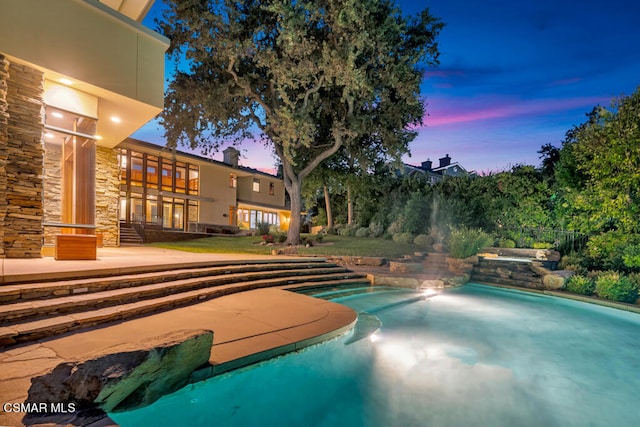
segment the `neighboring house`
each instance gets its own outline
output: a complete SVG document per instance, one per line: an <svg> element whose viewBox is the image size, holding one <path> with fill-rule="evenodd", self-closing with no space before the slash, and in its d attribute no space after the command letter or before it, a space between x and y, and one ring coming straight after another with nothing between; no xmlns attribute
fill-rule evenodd
<svg viewBox="0 0 640 427"><path fill-rule="evenodd" d="M404 173L410 175L421 174L427 176L430 183L433 184L442 180L446 176L466 176L471 174L457 162L452 163L449 154L446 154L446 156L439 159L439 165L434 168L432 160L429 160L422 162L421 166L416 166L404 164Z"/></svg>
<svg viewBox="0 0 640 427"><path fill-rule="evenodd" d="M288 230L290 211L285 204L285 191L282 179L260 171L238 165L239 152L233 148L227 148L224 152L224 161L220 162L184 152L170 150L164 147L129 138L118 145L120 172L120 187L119 218L124 224L139 223L146 228L206 233L220 230L221 226L235 226L245 229L255 229L257 223L268 223L282 230Z"/></svg>
<svg viewBox="0 0 640 427"><path fill-rule="evenodd" d="M0 257L40 257L43 245L53 245L57 234L99 234L105 245L117 245L119 225L118 199L119 171L117 153L114 147L159 113L163 108L164 62L169 40L140 24L154 0L97 1L93 0L8 0L0 3Z"/></svg>

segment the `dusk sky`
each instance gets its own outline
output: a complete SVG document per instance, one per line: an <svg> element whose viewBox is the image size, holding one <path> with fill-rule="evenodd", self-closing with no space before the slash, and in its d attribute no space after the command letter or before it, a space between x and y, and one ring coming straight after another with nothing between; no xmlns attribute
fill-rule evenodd
<svg viewBox="0 0 640 427"><path fill-rule="evenodd" d="M611 0L607 2L591 0L539 0L524 2L501 0L469 1L459 0L398 1L405 14L414 14L426 7L446 24L439 38L440 66L426 70L422 88L427 104L426 124L411 145L411 157L405 157L405 162L418 165L428 158L435 160L448 154L468 170L483 172L504 170L516 164L539 165L538 151L542 145L549 143L559 146L567 130L585 120L585 115L597 104L608 106L612 98L630 94L640 86L640 3L636 0ZM270 151L256 144L241 145L242 165L271 170L276 162ZM132 136L139 139L164 145L162 127L152 122ZM155 29L153 20L161 6L161 0L157 0L143 24ZM167 73L174 66L167 62ZM218 154L213 157L221 161L222 155Z"/></svg>

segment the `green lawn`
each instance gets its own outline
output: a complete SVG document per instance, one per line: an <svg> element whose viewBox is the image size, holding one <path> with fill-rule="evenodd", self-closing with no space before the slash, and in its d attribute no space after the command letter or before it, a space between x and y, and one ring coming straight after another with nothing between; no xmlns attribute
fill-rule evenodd
<svg viewBox="0 0 640 427"><path fill-rule="evenodd" d="M369 256L393 258L412 253L421 249L413 244L401 244L388 240L383 239L350 237L326 235L321 243L308 248L304 247L298 247L298 253L305 255L346 255ZM220 237L216 236L180 242L173 242L155 243L151 246L194 252L229 253L270 254L273 249L282 248L282 245L266 246L258 244L263 241L261 236L238 237Z"/></svg>

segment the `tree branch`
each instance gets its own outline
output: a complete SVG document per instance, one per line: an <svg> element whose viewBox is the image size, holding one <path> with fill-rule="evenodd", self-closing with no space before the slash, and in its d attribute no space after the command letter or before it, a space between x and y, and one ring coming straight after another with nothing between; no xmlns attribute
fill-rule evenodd
<svg viewBox="0 0 640 427"><path fill-rule="evenodd" d="M330 157L337 152L343 143L342 135L338 135L334 136L335 140L331 147L321 153L317 156L298 173L298 177L303 178L310 174L321 162Z"/></svg>
<svg viewBox="0 0 640 427"><path fill-rule="evenodd" d="M302 107L303 110L307 110L306 109L308 105L308 101L311 94L317 93L320 90L322 86L322 82L324 81L324 75L322 75L319 80L314 87L308 90L305 94Z"/></svg>
<svg viewBox="0 0 640 427"><path fill-rule="evenodd" d="M256 92L252 90L250 86L242 84L237 74L233 68L236 62L235 58L231 58L228 66L226 71L232 76L235 82L238 87L244 90L246 96L258 103L265 111L269 116L273 116L273 111Z"/></svg>

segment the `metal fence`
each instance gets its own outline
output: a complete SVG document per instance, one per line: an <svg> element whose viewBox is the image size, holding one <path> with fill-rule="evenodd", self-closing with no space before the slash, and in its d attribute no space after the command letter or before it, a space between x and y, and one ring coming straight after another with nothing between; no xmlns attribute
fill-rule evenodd
<svg viewBox="0 0 640 427"><path fill-rule="evenodd" d="M573 230L562 230L539 228L515 228L511 229L502 229L500 234L507 238L515 241L517 247L532 247L533 243L550 243L558 250L563 253L567 253L573 251L579 251L585 247L589 239L589 235Z"/></svg>

